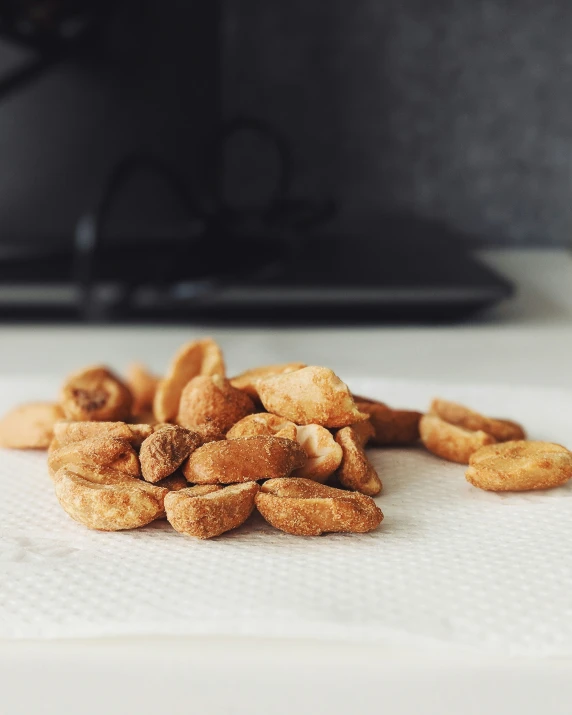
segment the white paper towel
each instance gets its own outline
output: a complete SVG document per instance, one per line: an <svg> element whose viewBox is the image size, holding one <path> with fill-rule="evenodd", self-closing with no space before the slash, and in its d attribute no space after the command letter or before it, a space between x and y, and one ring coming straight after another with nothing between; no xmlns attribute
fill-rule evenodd
<svg viewBox="0 0 572 715"><path fill-rule="evenodd" d="M49 638L106 636L126 634L225 634L422 643L428 640L513 654L572 655L572 485L540 493L498 495L477 490L464 480L464 467L442 461L418 449L372 450L372 458L384 481L384 492L377 500L386 517L381 528L370 534L299 538L274 530L256 514L242 528L206 543L175 533L164 520L133 532L93 533L71 520L58 505L45 466L45 453L0 451L0 638ZM572 392L523 388L455 386L359 379L349 381L355 392L380 398L398 407L425 408L432 396L454 397L488 413L522 420L533 438L548 439L572 447ZM56 386L48 380L0 381L0 412L23 399L51 396Z"/></svg>

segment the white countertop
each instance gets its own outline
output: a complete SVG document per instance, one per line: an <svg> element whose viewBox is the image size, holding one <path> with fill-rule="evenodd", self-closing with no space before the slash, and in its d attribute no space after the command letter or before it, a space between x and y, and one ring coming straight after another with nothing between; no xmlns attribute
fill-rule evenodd
<svg viewBox="0 0 572 715"><path fill-rule="evenodd" d="M490 659L468 652L461 657L433 646L414 651L381 646L289 641L206 638L146 638L103 641L35 642L0 642L0 712L5 713L97 713L154 712L160 708L172 713L361 713L426 713L443 715L481 713L568 713L572 690L569 662ZM61 375L86 363L109 362L119 369L138 358L159 372L181 341L211 333L224 346L230 373L258 364L296 360L329 365L343 377L365 375L447 381L572 386L572 257L568 252L528 251L482 251L482 257L520 285L519 295L469 325L430 328L398 327L295 329L101 328L0 327L0 374Z"/></svg>

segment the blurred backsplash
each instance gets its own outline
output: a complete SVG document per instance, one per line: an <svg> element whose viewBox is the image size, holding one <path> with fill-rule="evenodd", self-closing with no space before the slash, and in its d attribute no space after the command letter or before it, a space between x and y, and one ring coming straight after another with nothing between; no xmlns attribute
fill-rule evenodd
<svg viewBox="0 0 572 715"><path fill-rule="evenodd" d="M290 138L295 158L295 184L298 195L335 196L342 209L338 222L346 227L372 218L383 209L398 208L442 220L485 243L557 244L569 241L572 213L572 5L561 0L433 0L328 0L229 0L223 4L223 91L225 114L251 113L275 123ZM196 152L213 120L205 68L214 58L202 27L200 1L183 10L178 0L164 0L153 4L147 29L133 41L126 12L111 40L104 70L88 64L58 68L0 105L0 236L18 240L70 236L78 216L93 202L109 167L125 151L145 145L178 163L188 176L192 175ZM5 48L0 54L0 70L16 60ZM160 19L175 9L180 18L173 23Z"/></svg>

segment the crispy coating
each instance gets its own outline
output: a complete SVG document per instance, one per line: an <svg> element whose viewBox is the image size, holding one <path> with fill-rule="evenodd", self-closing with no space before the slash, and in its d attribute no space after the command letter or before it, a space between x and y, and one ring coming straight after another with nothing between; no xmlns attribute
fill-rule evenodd
<svg viewBox="0 0 572 715"><path fill-rule="evenodd" d="M174 420L178 411L182 391L188 382L195 377L201 375L205 376L216 375L224 377L225 373L225 365L221 349L215 341L210 338L189 342L181 347L174 356L164 379L160 380L156 390L153 405L153 410L157 422L170 422Z"/></svg>
<svg viewBox="0 0 572 715"><path fill-rule="evenodd" d="M292 422L282 417L269 413L257 413L248 415L236 423L226 434L226 439L232 439L260 435L275 436L293 440L297 440L297 426Z"/></svg>
<svg viewBox="0 0 572 715"><path fill-rule="evenodd" d="M182 427L168 424L155 431L142 444L140 454L141 471L144 479L149 482L156 483L172 474L179 468L182 463L202 442L201 436Z"/></svg>
<svg viewBox="0 0 572 715"><path fill-rule="evenodd" d="M132 401L131 393L126 385L104 365L86 368L69 376L63 385L60 396L60 403L66 419L77 421L124 421L129 419L131 413Z"/></svg>
<svg viewBox="0 0 572 715"><path fill-rule="evenodd" d="M110 531L138 528L164 516L164 500L169 490L138 480L114 484L101 484L93 482L80 476L64 466L56 473L54 478L56 495L62 507L71 518L91 529Z"/></svg>
<svg viewBox="0 0 572 715"><path fill-rule="evenodd" d="M51 452L48 458L48 469L52 478L59 469L73 465L78 465L82 470L82 475L98 483L112 483L129 480L140 477L141 473L139 459L134 449L128 442L116 438L94 437L78 442L74 442L63 446Z"/></svg>
<svg viewBox="0 0 572 715"><path fill-rule="evenodd" d="M303 466L306 462L306 454L298 443L287 439L269 436L256 436L208 443L196 450L183 465L183 473L189 482L201 484L220 484L240 483L263 479L288 476L295 469Z"/></svg>
<svg viewBox="0 0 572 715"><path fill-rule="evenodd" d="M489 418L460 404L441 399L434 399L431 404L430 412L437 415L445 421L471 431L483 431L493 436L497 442L501 442L526 439L524 429L518 424L509 420Z"/></svg>
<svg viewBox="0 0 572 715"><path fill-rule="evenodd" d="M218 375L212 376L199 376L190 380L182 391L177 419L177 423L192 430L196 425L213 424L219 432L225 433L237 422L247 415L255 411L255 405L248 395L232 386L228 380Z"/></svg>
<svg viewBox="0 0 572 715"><path fill-rule="evenodd" d="M165 478L155 483L156 486L165 488L171 491L177 491L189 488L189 484L180 470L177 470L172 474Z"/></svg>
<svg viewBox="0 0 572 715"><path fill-rule="evenodd" d="M176 531L202 539L212 538L237 527L244 523L253 511L255 503L255 497L259 490L257 482L240 483L222 488L215 486L199 486L172 493L165 497L165 507L167 518ZM205 493L206 488L209 492Z"/></svg>
<svg viewBox="0 0 572 715"><path fill-rule="evenodd" d="M368 459L361 443L360 437L352 427L347 427L340 430L336 433L335 440L341 448L343 455L337 474L340 483L344 486L370 496L375 496L382 491L382 483L375 469Z"/></svg>
<svg viewBox="0 0 572 715"><path fill-rule="evenodd" d="M146 413L152 410L155 395L159 381L158 377L149 372L145 365L136 361L128 367L126 381L133 398L133 402L132 411L134 415L138 415Z"/></svg>
<svg viewBox="0 0 572 715"><path fill-rule="evenodd" d="M153 430L151 426L146 424L127 424L123 422L100 422L94 421L82 422L61 420L54 425L54 435L61 447L62 446L94 437L112 437L125 440L135 447L140 447L143 441L152 434Z"/></svg>
<svg viewBox="0 0 572 715"><path fill-rule="evenodd" d="M467 464L472 454L482 447L496 442L495 438L483 431L469 431L446 422L436 415L426 414L420 421L420 433L422 442L429 451L442 458L450 461Z"/></svg>
<svg viewBox="0 0 572 715"><path fill-rule="evenodd" d="M419 422L423 413L409 410L394 410L383 403L356 396L356 403L360 411L368 414L375 433L371 441L378 446L405 445L417 442L419 438Z"/></svg>
<svg viewBox="0 0 572 715"><path fill-rule="evenodd" d="M260 398L267 411L284 417L299 425L316 424L326 427L342 427L365 420L367 416L359 411L347 386L329 368L310 366L296 371L260 380L256 383Z"/></svg>
<svg viewBox="0 0 572 715"><path fill-rule="evenodd" d="M302 368L306 367L306 363L296 362L262 366L248 370L233 378L230 381L234 388L240 389L247 393L254 401L258 400L258 391L256 387L256 382L260 379L282 374L293 372Z"/></svg>
<svg viewBox="0 0 572 715"><path fill-rule="evenodd" d="M564 447L553 443L517 440L496 444L481 448L471 456L466 474L467 481L479 488L492 491L519 491L545 489L562 485L572 477L572 453Z"/></svg>
<svg viewBox="0 0 572 715"><path fill-rule="evenodd" d="M0 447L16 449L47 449L52 441L55 423L63 417L63 411L58 404L46 402L22 404L9 411L0 421Z"/></svg>
<svg viewBox="0 0 572 715"><path fill-rule="evenodd" d="M371 497L355 492L349 492L324 485L305 479L273 479L264 483L255 500L257 508L265 519L274 527L293 535L314 536L329 532L345 532L362 533L370 531L378 526L383 519L383 514Z"/></svg>
<svg viewBox="0 0 572 715"><path fill-rule="evenodd" d="M342 457L342 449L328 430L319 425L312 424L296 427L296 440L303 448L307 456L307 461L304 466L293 471L290 477L311 479L317 482L324 483L330 475L334 473L341 463Z"/></svg>

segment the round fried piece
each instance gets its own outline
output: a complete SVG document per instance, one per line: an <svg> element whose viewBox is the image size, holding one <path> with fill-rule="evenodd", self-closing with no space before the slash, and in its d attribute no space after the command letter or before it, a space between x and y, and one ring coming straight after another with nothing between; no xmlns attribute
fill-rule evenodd
<svg viewBox="0 0 572 715"><path fill-rule="evenodd" d="M218 431L225 433L237 422L247 415L255 411L255 405L248 395L232 386L229 381L218 375L212 376L199 376L190 380L182 391L177 419L177 423L192 430L194 426L210 423L216 426Z"/></svg>
<svg viewBox="0 0 572 715"><path fill-rule="evenodd" d="M310 366L296 371L260 380L256 384L262 404L267 411L281 416L299 425L316 424L326 427L342 427L365 420L367 416L359 411L347 386L329 368Z"/></svg>
<svg viewBox="0 0 572 715"><path fill-rule="evenodd" d="M164 500L169 490L138 480L110 485L95 483L80 476L64 466L55 475L55 491L59 502L68 515L88 528L109 531L137 528L164 516Z"/></svg>
<svg viewBox="0 0 572 715"><path fill-rule="evenodd" d="M131 393L125 384L105 366L96 366L84 369L69 376L61 390L60 403L66 419L78 421L124 421L129 419L131 413L132 401Z"/></svg>
<svg viewBox="0 0 572 715"><path fill-rule="evenodd" d="M62 446L94 437L105 437L123 439L135 447L140 447L143 441L152 434L153 430L151 426L146 424L127 424L123 422L92 421L86 422L78 422L61 420L54 425L54 435L61 447Z"/></svg>
<svg viewBox="0 0 572 715"><path fill-rule="evenodd" d="M383 403L361 398L355 398L359 411L368 414L375 433L371 441L378 446L403 445L415 443L419 438L419 422L423 413L407 410L394 410Z"/></svg>
<svg viewBox="0 0 572 715"><path fill-rule="evenodd" d="M202 446L190 455L189 460L183 464L183 473L189 482L201 484L220 484L241 483L263 479L288 476L295 468L302 467L306 462L306 454L297 442L287 439L269 436L257 436L230 440L211 442Z"/></svg>
<svg viewBox="0 0 572 715"><path fill-rule="evenodd" d="M54 403L47 403L38 402L21 405L9 411L0 421L0 446L15 449L48 449L53 437L54 426L63 416L63 412L60 406Z"/></svg>
<svg viewBox="0 0 572 715"><path fill-rule="evenodd" d="M543 489L562 485L572 477L572 453L564 447L553 443L530 441L510 441L504 443L483 447L471 456L466 474L467 481L479 488L492 491L519 491Z"/></svg>
<svg viewBox="0 0 572 715"><path fill-rule="evenodd" d="M115 483L121 481L127 481L140 477L141 473L139 459L133 447L125 440L103 437L94 437L78 442L74 442L60 447L49 454L48 459L48 470L52 477L60 468L75 465L81 466L83 476L99 483Z"/></svg>
<svg viewBox="0 0 572 715"><path fill-rule="evenodd" d="M171 493L165 499L165 507L167 518L176 531L203 539L212 538L237 527L244 523L253 511L255 497L259 490L259 486L255 481L242 484L236 484L223 488L215 486L199 486Z"/></svg>
<svg viewBox="0 0 572 715"><path fill-rule="evenodd" d="M126 381L133 398L133 414L138 415L146 413L152 410L155 394L160 380L158 377L149 372L145 365L137 362L131 364L128 368Z"/></svg>
<svg viewBox="0 0 572 715"><path fill-rule="evenodd" d="M483 431L491 435L499 442L525 439L524 429L518 424L512 421L487 417L460 404L441 399L434 399L431 404L430 411L445 421L471 431Z"/></svg>
<svg viewBox="0 0 572 715"><path fill-rule="evenodd" d="M227 433L226 438L229 439L261 435L265 435L281 437L293 440L297 440L297 426L292 422L276 415L269 413L257 413L248 415L236 423Z"/></svg>
<svg viewBox="0 0 572 715"><path fill-rule="evenodd" d="M382 491L382 483L374 467L369 461L361 444L360 438L353 427L347 427L337 431L335 439L343 453L341 464L337 472L339 482L344 486L370 496L375 496Z"/></svg>
<svg viewBox="0 0 572 715"><path fill-rule="evenodd" d="M248 370L235 377L230 380L232 386L245 392L254 400L258 400L258 391L256 387L256 382L260 379L296 371L307 366L305 363L297 362L262 366Z"/></svg>
<svg viewBox="0 0 572 715"><path fill-rule="evenodd" d="M177 414L182 392L187 383L196 376L225 375L225 367L222 352L217 343L209 337L205 339L190 342L182 346L174 356L164 379L159 382L154 398L153 409L157 422L172 422Z"/></svg>
<svg viewBox="0 0 572 715"><path fill-rule="evenodd" d="M290 477L310 479L323 484L328 478L340 465L342 458L342 449L328 430L319 425L307 425L296 427L296 440L303 448L308 458L306 464L302 467L293 471Z"/></svg>
<svg viewBox="0 0 572 715"><path fill-rule="evenodd" d="M155 483L167 477L177 470L185 459L202 443L201 436L182 427L168 424L155 431L142 444L140 454L141 471L144 479L149 482Z"/></svg>
<svg viewBox="0 0 572 715"><path fill-rule="evenodd" d="M265 519L274 527L293 535L314 536L329 532L345 532L362 533L370 531L378 526L383 519L383 514L371 498L362 494L333 488L305 479L273 479L264 483L255 500L257 508Z"/></svg>
<svg viewBox="0 0 572 715"><path fill-rule="evenodd" d="M421 439L426 448L435 455L447 460L468 465L471 455L482 447L496 442L495 438L483 431L469 431L446 422L436 415L428 414L423 416L419 423Z"/></svg>

